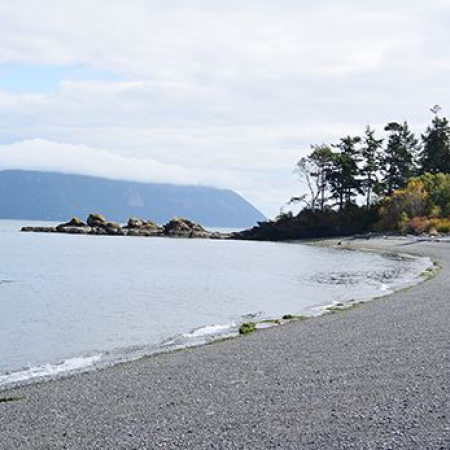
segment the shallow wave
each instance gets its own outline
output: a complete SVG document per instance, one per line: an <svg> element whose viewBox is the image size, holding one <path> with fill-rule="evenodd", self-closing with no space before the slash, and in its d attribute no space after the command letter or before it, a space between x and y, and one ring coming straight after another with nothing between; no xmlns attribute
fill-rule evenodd
<svg viewBox="0 0 450 450"><path fill-rule="evenodd" d="M238 331L238 322L234 321L227 324L218 324L201 327L195 329L190 332L185 333L166 339L158 344L147 346L132 346L94 355L71 358L57 364L45 364L41 366L36 366L17 371L0 374L0 389L7 389L16 386L29 384L40 379L54 378L60 375L66 375L77 372L83 372L95 368L103 368L112 366L120 363L127 362L139 359L145 356L168 352L177 349L201 345L222 338L236 335Z"/></svg>
<svg viewBox="0 0 450 450"><path fill-rule="evenodd" d="M183 336L187 338L191 338L204 337L213 336L227 332L231 331L232 329L236 327L236 323L234 322L228 324L219 324L206 326L198 328L188 333L184 333Z"/></svg>
<svg viewBox="0 0 450 450"><path fill-rule="evenodd" d="M41 366L31 367L23 370L0 375L0 388L9 385L17 384L39 378L52 377L65 373L69 373L77 371L85 370L93 366L101 360L102 356L100 355L92 355L94 356L78 357L69 359L55 365L47 364Z"/></svg>

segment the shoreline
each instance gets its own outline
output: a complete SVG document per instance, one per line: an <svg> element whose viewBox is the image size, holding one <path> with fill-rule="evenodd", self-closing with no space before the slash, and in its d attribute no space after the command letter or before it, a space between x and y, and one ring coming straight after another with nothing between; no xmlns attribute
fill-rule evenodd
<svg viewBox="0 0 450 450"><path fill-rule="evenodd" d="M324 315L344 312L380 298L386 298L405 289L409 289L427 280L422 276L435 267L434 262L430 259L425 257L409 255L407 253L389 252L384 249L352 248L342 245L342 241L360 241L360 238L327 238L329 239L292 241L288 243L330 248L337 250L356 250L362 252L371 252L386 257L422 259L430 261L428 266L410 278L401 277L395 280L399 286L391 285L388 292L374 295L345 300L327 300L322 303L308 307L308 312L285 311L281 316L248 315L242 322L208 325L204 325L183 333L184 340L179 336L168 337L160 342L141 347L132 346L128 349L117 349L111 352L101 352L75 356L57 363L50 363L21 370L13 371L8 375L0 376L0 401L3 394L9 391L47 382L56 381L94 371L110 369L117 365L134 363L141 359L157 357L166 354L213 344L224 340L235 339L241 336L240 329L242 325L250 324L255 326L254 331L264 331L268 329L306 320L319 319ZM209 328L221 328L220 332L202 335L198 338L195 333ZM17 381L8 381L1 383L1 379L8 376ZM189 342L190 337L193 341Z"/></svg>
<svg viewBox="0 0 450 450"><path fill-rule="evenodd" d="M50 381L43 381L19 389L2 391L2 396L25 399L3 403L0 407L0 430L5 438L3 448L61 448L62 444L75 448L132 448L145 443L168 448L271 448L280 445L284 448L377 448L394 444L399 438L407 449L432 448L447 444L448 384L447 379L450 363L444 351L450 314L446 293L450 258L443 243L392 241L351 241L351 247L369 246L379 250L397 251L407 245L406 252L444 262L441 273L430 281L365 303L362 308L348 309L345 314L326 314L317 319L273 328L241 338L138 360L109 368Z"/></svg>

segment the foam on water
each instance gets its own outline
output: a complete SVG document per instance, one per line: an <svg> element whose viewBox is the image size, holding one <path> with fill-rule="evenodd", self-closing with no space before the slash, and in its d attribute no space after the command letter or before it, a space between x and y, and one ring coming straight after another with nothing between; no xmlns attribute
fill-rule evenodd
<svg viewBox="0 0 450 450"><path fill-rule="evenodd" d="M88 369L100 361L102 357L101 355L92 355L94 356L78 357L69 359L55 365L47 364L41 366L31 367L18 371L1 375L0 376L0 388L9 385L16 384L20 384L27 381L56 376L65 373L71 373Z"/></svg>
<svg viewBox="0 0 450 450"><path fill-rule="evenodd" d="M223 334L224 332L228 332L236 328L236 322L232 322L228 324L219 324L206 326L198 328L189 333L184 333L183 336L187 338L194 338L212 336Z"/></svg>

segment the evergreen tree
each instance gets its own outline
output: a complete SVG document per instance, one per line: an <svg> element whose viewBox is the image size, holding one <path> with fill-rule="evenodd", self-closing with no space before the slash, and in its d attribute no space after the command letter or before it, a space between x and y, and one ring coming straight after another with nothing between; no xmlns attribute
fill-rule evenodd
<svg viewBox="0 0 450 450"><path fill-rule="evenodd" d="M312 146L312 152L310 156L311 160L315 162L316 170L313 175L317 180L317 185L319 190L318 197L319 208L323 213L327 199L326 195L328 184L328 179L333 167L333 161L334 157L332 149L326 145Z"/></svg>
<svg viewBox="0 0 450 450"><path fill-rule="evenodd" d="M383 139L376 139L374 130L367 126L361 150L362 164L360 171L362 178L361 183L366 195L366 205L368 209L370 206L373 192L377 190L379 180L378 179L378 173L380 169L381 150L383 141Z"/></svg>
<svg viewBox="0 0 450 450"><path fill-rule="evenodd" d="M396 122L391 122L385 127L385 131L389 132L387 144L382 161L382 169L383 173L381 185L384 195L391 195L394 191L405 187L409 179L417 174L417 159L420 148L419 141L410 130L407 122L400 124Z"/></svg>
<svg viewBox="0 0 450 450"><path fill-rule="evenodd" d="M428 127L424 135L422 135L423 144L424 144L420 159L421 167L421 173L430 173L435 174L441 172L446 173L450 173L450 128L448 119L444 118L440 118L437 113L433 120L432 125Z"/></svg>
<svg viewBox="0 0 450 450"><path fill-rule="evenodd" d="M333 166L328 175L328 181L330 188L332 198L336 200L340 210L354 202L353 200L357 195L362 193L361 182L358 177L359 173L359 158L360 152L357 146L361 141L361 137L354 137L348 136L341 139L340 143L332 146L337 150L333 157Z"/></svg>

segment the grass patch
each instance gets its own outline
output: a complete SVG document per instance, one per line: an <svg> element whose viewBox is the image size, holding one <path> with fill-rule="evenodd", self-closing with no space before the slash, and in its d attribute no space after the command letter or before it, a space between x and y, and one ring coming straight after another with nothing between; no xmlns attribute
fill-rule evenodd
<svg viewBox="0 0 450 450"><path fill-rule="evenodd" d="M245 335L253 332L257 330L257 324L253 322L246 322L241 325L239 329L239 334L241 335Z"/></svg>

